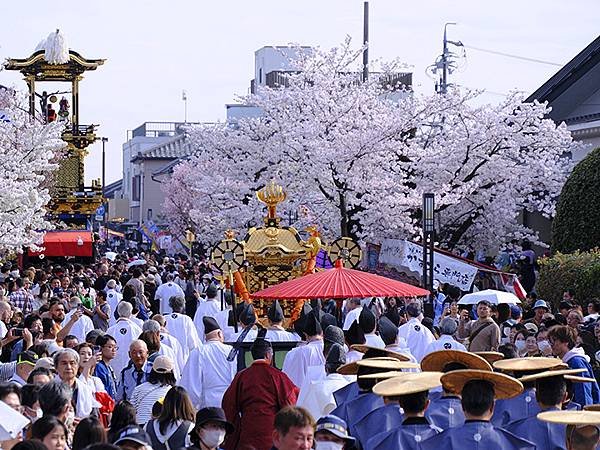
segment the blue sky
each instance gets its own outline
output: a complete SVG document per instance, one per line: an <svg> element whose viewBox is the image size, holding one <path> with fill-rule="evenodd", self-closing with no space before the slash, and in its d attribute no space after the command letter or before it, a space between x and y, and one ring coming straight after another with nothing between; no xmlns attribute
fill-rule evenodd
<svg viewBox="0 0 600 450"><path fill-rule="evenodd" d="M232 102L237 94L246 94L253 74L254 51L262 46L295 43L327 48L337 45L349 34L358 47L362 39L362 0L253 1L149 0L111 0L95 1L55 0L51 2L1 2L0 13L4 18L0 33L0 59L28 56L41 39L58 27L64 32L71 48L90 58L107 58L106 64L97 71L89 73L81 85L81 115L83 123L101 123L100 134L108 137L107 178L109 182L121 178L121 147L129 131L146 121L183 121L182 88L188 92L188 121L214 121L226 118L224 104ZM427 0L407 2L396 0L370 0L370 57L385 60L398 58L413 66L415 89L421 92L433 92L433 82L425 74L425 69L441 51L442 30L445 22L459 22L450 31L450 37L467 45L564 64L597 37L600 20L600 3L596 0L536 0L492 2L477 0ZM487 89L480 102L498 102L511 88L531 93L557 71L558 67L527 62L467 49L466 66L450 80L464 86ZM86 162L86 179L100 177L100 146L97 142ZM0 83L25 88L18 74L0 71Z"/></svg>

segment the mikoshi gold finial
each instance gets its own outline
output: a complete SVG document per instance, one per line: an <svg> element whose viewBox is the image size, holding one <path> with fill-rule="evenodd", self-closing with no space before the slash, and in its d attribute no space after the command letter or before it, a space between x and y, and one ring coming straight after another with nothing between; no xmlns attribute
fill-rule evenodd
<svg viewBox="0 0 600 450"><path fill-rule="evenodd" d="M276 219L276 210L277 204L281 203L286 199L287 195L283 187L275 183L275 181L272 181L264 187L258 191L256 193L258 200L265 204L267 206L268 212L267 219Z"/></svg>

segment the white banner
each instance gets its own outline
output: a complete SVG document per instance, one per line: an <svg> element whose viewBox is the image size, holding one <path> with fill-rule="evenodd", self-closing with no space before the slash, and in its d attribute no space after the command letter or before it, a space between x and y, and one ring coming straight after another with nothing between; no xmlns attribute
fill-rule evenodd
<svg viewBox="0 0 600 450"><path fill-rule="evenodd" d="M400 270L413 272L421 275L423 266L422 261L422 246L403 240L387 239L383 241L379 255L379 263L385 264ZM457 259L434 251L434 279L457 286L464 291L469 291L477 273L478 268Z"/></svg>

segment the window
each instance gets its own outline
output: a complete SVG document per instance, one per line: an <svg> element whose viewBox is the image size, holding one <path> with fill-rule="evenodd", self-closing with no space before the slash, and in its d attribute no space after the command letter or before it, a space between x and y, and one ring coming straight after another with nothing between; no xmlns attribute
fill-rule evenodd
<svg viewBox="0 0 600 450"><path fill-rule="evenodd" d="M150 207L147 211L147 220L151 220L152 219L153 211Z"/></svg>
<svg viewBox="0 0 600 450"><path fill-rule="evenodd" d="M140 201L141 183L141 179L140 175L134 175L132 179L132 201Z"/></svg>

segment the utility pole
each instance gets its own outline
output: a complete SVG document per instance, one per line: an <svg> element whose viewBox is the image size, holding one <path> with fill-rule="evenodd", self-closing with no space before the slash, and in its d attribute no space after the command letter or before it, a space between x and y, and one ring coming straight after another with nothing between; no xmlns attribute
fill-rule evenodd
<svg viewBox="0 0 600 450"><path fill-rule="evenodd" d="M182 93L182 99L184 103L184 123L187 123L187 94L185 90L183 90Z"/></svg>
<svg viewBox="0 0 600 450"><path fill-rule="evenodd" d="M108 241L107 219L108 215L108 207L107 209L108 203L105 197L106 191L105 193L106 183L106 159L105 146L108 141L108 137L101 137L102 147L102 200L104 205L103 224L105 229L105 233L107 233L106 237L106 241Z"/></svg>
<svg viewBox="0 0 600 450"><path fill-rule="evenodd" d="M449 22L444 25L443 43L442 54L437 59L435 63L427 69L434 75L437 76L439 72L439 78L436 82L436 92L443 94L447 94L448 80L448 75L452 73L456 68L454 57L456 56L449 49L449 44L459 47L464 47L461 41L456 41L448 40L447 35L447 29L448 25L457 25L453 22Z"/></svg>
<svg viewBox="0 0 600 450"><path fill-rule="evenodd" d="M363 54L363 72L362 76L363 82L368 80L368 71L369 73L368 62L369 59L368 54L369 28L369 2L365 0L364 5L363 28L363 43L364 47Z"/></svg>

